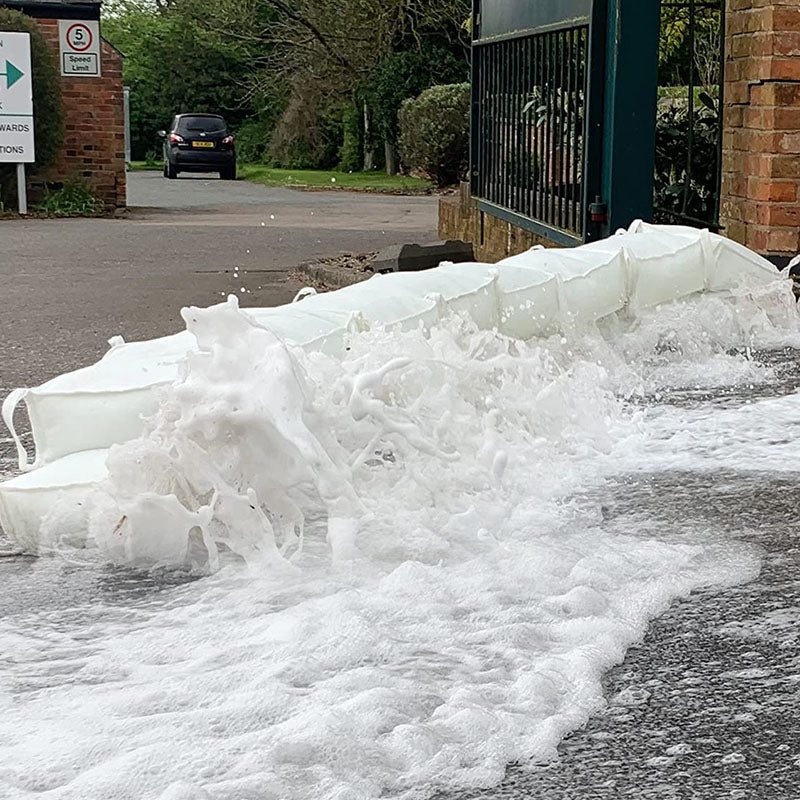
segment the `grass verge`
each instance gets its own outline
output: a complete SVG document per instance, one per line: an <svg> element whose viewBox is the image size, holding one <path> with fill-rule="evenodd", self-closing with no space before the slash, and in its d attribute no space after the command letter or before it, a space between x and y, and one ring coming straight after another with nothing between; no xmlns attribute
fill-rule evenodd
<svg viewBox="0 0 800 800"><path fill-rule="evenodd" d="M257 164L243 164L238 167L238 177L248 181L268 186L279 186L314 189L339 189L404 194L429 192L433 186L430 182L422 179L401 175L389 176L379 172L362 172L344 173L336 171L277 169Z"/></svg>
<svg viewBox="0 0 800 800"><path fill-rule="evenodd" d="M401 175L389 176L378 171L345 173L336 171L322 170L278 169L259 164L238 164L237 171L240 179L267 186L290 187L304 189L335 189L357 191L404 194L427 194L433 189L431 182L423 179ZM129 171L161 171L164 166L160 163L141 161L133 161L129 167Z"/></svg>

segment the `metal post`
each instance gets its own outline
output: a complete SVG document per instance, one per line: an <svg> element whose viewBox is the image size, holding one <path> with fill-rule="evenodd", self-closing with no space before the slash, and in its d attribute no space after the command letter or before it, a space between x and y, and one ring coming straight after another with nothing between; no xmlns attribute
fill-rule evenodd
<svg viewBox="0 0 800 800"><path fill-rule="evenodd" d="M131 162L131 147L130 124L130 89L127 87L123 87L123 103L124 125L124 147L126 168L130 170Z"/></svg>
<svg viewBox="0 0 800 800"><path fill-rule="evenodd" d="M604 227L604 233L608 234L638 218L652 219L653 187L660 8L660 0L608 0L608 20L602 186L602 200L608 205L608 221Z"/></svg>
<svg viewBox="0 0 800 800"><path fill-rule="evenodd" d="M603 196L604 136L604 119L607 66L611 61L607 56L607 29L610 23L609 0L593 0L592 22L588 31L584 34L581 84L586 98L583 125L581 156L582 185L579 191L581 204L579 230L585 241L591 241L604 234L597 225L591 222L590 207L598 196Z"/></svg>
<svg viewBox="0 0 800 800"><path fill-rule="evenodd" d="M23 215L27 214L27 199L26 186L25 167L24 163L17 163L17 183L18 209L19 213Z"/></svg>
<svg viewBox="0 0 800 800"><path fill-rule="evenodd" d="M714 197L714 212L713 223L715 227L711 230L719 229L720 217L722 170L722 145L724 130L724 120L725 98L724 87L726 40L726 0L721 0L719 6L720 46L719 63L717 109L717 151L716 174L716 189Z"/></svg>
<svg viewBox="0 0 800 800"><path fill-rule="evenodd" d="M482 150L485 145L482 141L483 131L480 87L482 80L482 74L480 70L480 59L482 55L478 49L473 47L471 51L470 67L471 79L470 136L470 168L469 179L471 195L478 196L480 181L485 179L482 174L483 168L481 156ZM478 37L478 20L480 11L479 0L473 0L471 23L473 39Z"/></svg>
<svg viewBox="0 0 800 800"><path fill-rule="evenodd" d="M694 149L695 117L695 106L694 102L695 86L694 78L695 74L696 42L696 15L695 0L689 0L689 35L690 51L688 85L688 135L686 159L686 168L681 209L681 214L686 215L688 211L688 205L690 197Z"/></svg>

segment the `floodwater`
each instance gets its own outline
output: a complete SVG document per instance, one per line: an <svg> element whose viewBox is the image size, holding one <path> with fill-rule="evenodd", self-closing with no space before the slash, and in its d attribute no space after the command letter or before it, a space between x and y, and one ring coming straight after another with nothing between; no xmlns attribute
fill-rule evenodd
<svg viewBox="0 0 800 800"><path fill-rule="evenodd" d="M314 412L312 432L341 450L364 515L349 557L332 558L322 508L307 488L292 495L305 514L305 548L257 554L234 541L217 571L133 567L99 540L80 548L53 540L47 556L0 558L0 797L106 800L265 800L273 798L706 798L795 797L800 768L800 651L797 506L800 337L790 296L768 293L731 299L703 298L655 311L636 323L622 321L528 345L508 343L455 322L432 336L368 334L343 366L322 358L299 362ZM354 418L346 389L400 355L404 364L372 386L370 413ZM238 476L259 469L245 443L258 440L260 418L253 413L236 453ZM206 450L184 469L220 459L214 439L204 439ZM210 388L194 396L195 409L220 404ZM162 419L153 448L175 446ZM118 455L121 473L142 445ZM112 484L101 504L121 491ZM235 365L236 352L218 354Z"/></svg>

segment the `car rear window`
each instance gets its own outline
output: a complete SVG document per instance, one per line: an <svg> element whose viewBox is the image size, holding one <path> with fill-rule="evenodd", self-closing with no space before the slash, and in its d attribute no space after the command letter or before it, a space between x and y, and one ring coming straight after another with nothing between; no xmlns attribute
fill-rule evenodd
<svg viewBox="0 0 800 800"><path fill-rule="evenodd" d="M227 126L223 118L217 117L186 116L180 118L178 124L178 131L183 132L197 132L212 133L225 131Z"/></svg>

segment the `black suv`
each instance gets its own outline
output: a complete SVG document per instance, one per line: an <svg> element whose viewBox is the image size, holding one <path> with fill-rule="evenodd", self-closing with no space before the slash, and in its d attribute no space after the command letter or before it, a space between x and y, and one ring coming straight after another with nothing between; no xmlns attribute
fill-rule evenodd
<svg viewBox="0 0 800 800"><path fill-rule="evenodd" d="M196 113L198 114L180 114L175 116L168 131L158 131L163 140L164 177L175 179L180 172L219 172L221 179L232 180L236 179L236 160L233 135L229 132L226 121L218 115Z"/></svg>

